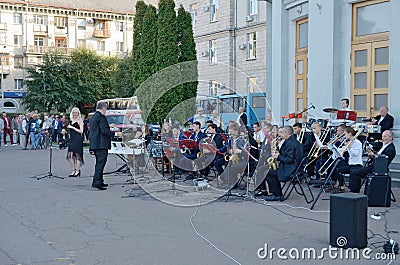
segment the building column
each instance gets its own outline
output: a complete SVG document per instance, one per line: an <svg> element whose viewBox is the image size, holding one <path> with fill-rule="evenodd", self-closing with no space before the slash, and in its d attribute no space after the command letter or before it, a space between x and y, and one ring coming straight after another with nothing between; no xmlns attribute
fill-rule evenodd
<svg viewBox="0 0 400 265"><path fill-rule="evenodd" d="M397 73L400 68L400 49L397 48L400 47L400 23L398 23L398 18L400 11L400 1L390 1L391 9L391 27L389 45L390 52L389 87L388 103L389 109L389 114L393 115L395 120L394 125L395 142L396 146L400 146L400 117L394 114L400 114L400 104L397 103L397 101L400 97L400 75Z"/></svg>

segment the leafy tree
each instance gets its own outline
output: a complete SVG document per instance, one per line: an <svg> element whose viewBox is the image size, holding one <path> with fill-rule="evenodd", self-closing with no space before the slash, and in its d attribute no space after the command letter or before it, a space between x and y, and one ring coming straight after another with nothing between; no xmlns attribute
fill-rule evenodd
<svg viewBox="0 0 400 265"><path fill-rule="evenodd" d="M59 111L65 111L70 106L70 102L74 101L76 96L71 86L73 81L70 74L73 70L70 66L68 59L54 52L53 54L45 54L43 57L43 62L27 69L29 77L26 82L27 88L27 95L22 100L22 102L26 108L32 110L45 111L49 112L53 109L57 109Z"/></svg>
<svg viewBox="0 0 400 265"><path fill-rule="evenodd" d="M148 7L144 1L141 0L136 3L135 8L136 9L133 28L133 36L132 59L132 64L133 62L132 69L133 80L132 87L130 93L132 95L140 84L140 72L139 67L141 58L140 53L142 30L142 26L144 17Z"/></svg>
<svg viewBox="0 0 400 265"><path fill-rule="evenodd" d="M132 93L133 81L133 61L132 54L129 54L128 56L123 59L118 61L116 68L116 72L114 76L113 75L113 79L112 83L116 89L116 93L117 97L128 97L132 96L133 92Z"/></svg>

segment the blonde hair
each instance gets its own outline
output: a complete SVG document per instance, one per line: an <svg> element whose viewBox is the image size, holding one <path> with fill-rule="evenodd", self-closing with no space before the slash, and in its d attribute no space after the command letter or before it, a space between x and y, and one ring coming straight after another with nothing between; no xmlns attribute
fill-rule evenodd
<svg viewBox="0 0 400 265"><path fill-rule="evenodd" d="M73 114L74 111L77 111L78 113L78 118L75 120L78 121L81 119L81 113L79 109L80 108L75 107L71 110L70 115L70 121L74 121Z"/></svg>

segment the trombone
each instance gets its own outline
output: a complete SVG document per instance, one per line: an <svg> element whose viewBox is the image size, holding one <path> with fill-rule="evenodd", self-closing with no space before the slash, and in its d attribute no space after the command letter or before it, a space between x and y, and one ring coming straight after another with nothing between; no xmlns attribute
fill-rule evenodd
<svg viewBox="0 0 400 265"><path fill-rule="evenodd" d="M309 161L305 167L306 168L312 164L320 155L318 154L320 150L320 146L318 145L317 141L315 141L312 147L307 156L309 160ZM320 142L323 143L326 139L329 133L329 129L325 129L321 135ZM322 155L324 152L321 153L321 154ZM317 135L316 137L318 137Z"/></svg>
<svg viewBox="0 0 400 265"><path fill-rule="evenodd" d="M336 159L337 158L332 156L334 155L331 155L328 159L321 167L318 172L321 176L327 174L329 170L332 166L335 163L333 163ZM350 146L353 141L360 135L363 130L362 128L358 130L356 134L352 139L352 140L348 142L341 152L341 156L342 158L344 154ZM340 139L343 134L339 137L339 136L334 139L331 144L332 144L335 142L337 142L336 138L339 138ZM339 147L339 149L343 147L343 143L344 145L346 142L345 140ZM328 162L331 161L331 163Z"/></svg>

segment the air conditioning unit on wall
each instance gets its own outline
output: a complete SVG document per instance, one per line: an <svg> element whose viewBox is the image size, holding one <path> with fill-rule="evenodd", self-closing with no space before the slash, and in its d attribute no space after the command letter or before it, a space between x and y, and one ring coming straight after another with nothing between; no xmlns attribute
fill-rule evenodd
<svg viewBox="0 0 400 265"><path fill-rule="evenodd" d="M209 11L209 7L210 8L208 5L204 5L203 7L202 5L202 10L205 12Z"/></svg>
<svg viewBox="0 0 400 265"><path fill-rule="evenodd" d="M245 50L246 48L246 44L240 44L239 47L240 50Z"/></svg>
<svg viewBox="0 0 400 265"><path fill-rule="evenodd" d="M253 21L253 16L246 16L245 20L247 21L245 22L249 22Z"/></svg>
<svg viewBox="0 0 400 265"><path fill-rule="evenodd" d="M207 52L209 51L202 51L201 54L202 57L207 57L209 53Z"/></svg>

